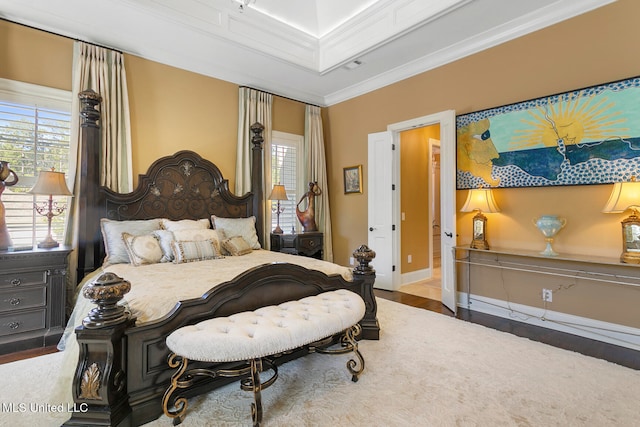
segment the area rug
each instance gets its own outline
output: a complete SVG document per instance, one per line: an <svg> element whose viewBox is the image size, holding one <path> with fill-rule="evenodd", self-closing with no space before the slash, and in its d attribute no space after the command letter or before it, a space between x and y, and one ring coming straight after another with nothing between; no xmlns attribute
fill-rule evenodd
<svg viewBox="0 0 640 427"><path fill-rule="evenodd" d="M518 426L632 426L640 424L640 372L604 361L539 343L428 311L378 299L378 309L381 331L380 341L361 341L360 347L366 361L366 367L358 382L352 382L346 368L347 355L329 355L313 354L280 367L279 377L274 385L263 391L264 426ZM59 353L1 365L0 426L58 426L70 416L61 404L48 400L61 358ZM242 391L236 383L191 400L183 426L250 426L252 393ZM172 426L171 420L164 416L146 425L154 427ZM63 408L63 413L54 412L52 408Z"/></svg>

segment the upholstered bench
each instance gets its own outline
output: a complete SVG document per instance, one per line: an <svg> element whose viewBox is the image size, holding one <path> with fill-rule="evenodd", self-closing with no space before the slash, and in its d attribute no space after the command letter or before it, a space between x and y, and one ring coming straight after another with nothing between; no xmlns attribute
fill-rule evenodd
<svg viewBox="0 0 640 427"><path fill-rule="evenodd" d="M254 401L251 406L252 419L255 426L259 425L262 419L261 391L274 383L277 378L277 368L271 358L305 346L311 352L338 354L353 352L358 360L350 359L347 363L347 367L352 376L352 381L356 382L364 367L364 360L358 349L356 337L360 332L359 322L365 314L365 304L360 296L348 290L335 290L274 306L263 307L251 312L244 312L228 316L209 319L196 324L179 328L167 337L166 343L171 352L169 359L169 366L177 369L163 398L163 408L165 415L174 419L174 425L181 423L186 415L187 399L173 395L176 390L190 388L197 376L222 377L242 377L241 389L254 392ZM248 366L237 369L187 369L189 359L193 361L219 363L245 361ZM259 374L265 367L273 371L273 376L261 383ZM338 342L331 338L340 333L339 348L330 348Z"/></svg>

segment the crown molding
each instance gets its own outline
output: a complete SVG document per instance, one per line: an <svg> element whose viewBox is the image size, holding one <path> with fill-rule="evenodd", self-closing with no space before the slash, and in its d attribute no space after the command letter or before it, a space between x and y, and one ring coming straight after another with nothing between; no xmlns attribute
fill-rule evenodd
<svg viewBox="0 0 640 427"><path fill-rule="evenodd" d="M457 43L439 51L410 62L341 90L325 96L322 105L329 106L345 101L444 65L517 38L574 17L611 3L617 0L584 0L580 2L576 2L569 0L561 0L545 8L540 9L485 32Z"/></svg>

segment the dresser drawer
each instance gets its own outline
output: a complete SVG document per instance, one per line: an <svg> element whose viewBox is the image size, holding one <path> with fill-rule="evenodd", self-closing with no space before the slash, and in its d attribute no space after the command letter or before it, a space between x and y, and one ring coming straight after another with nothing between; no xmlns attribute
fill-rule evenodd
<svg viewBox="0 0 640 427"><path fill-rule="evenodd" d="M0 336L6 336L45 328L46 324L46 310L44 308L40 310L22 313L16 313L0 315Z"/></svg>
<svg viewBox="0 0 640 427"><path fill-rule="evenodd" d="M322 247L322 236L315 234L317 235L298 235L298 249L301 251L311 251L320 250Z"/></svg>
<svg viewBox="0 0 640 427"><path fill-rule="evenodd" d="M0 274L0 289L7 288L19 288L25 286L38 285L42 285L46 284L47 276L47 272L43 270L40 271L36 270L37 271L8 273Z"/></svg>
<svg viewBox="0 0 640 427"><path fill-rule="evenodd" d="M46 287L30 287L32 288L6 290L0 292L0 312L19 310L36 307L42 307L46 306Z"/></svg>

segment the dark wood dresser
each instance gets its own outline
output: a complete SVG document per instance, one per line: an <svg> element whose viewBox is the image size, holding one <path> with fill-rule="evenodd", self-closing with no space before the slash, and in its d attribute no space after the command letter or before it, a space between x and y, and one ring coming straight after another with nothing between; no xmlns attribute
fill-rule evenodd
<svg viewBox="0 0 640 427"><path fill-rule="evenodd" d="M66 323L65 314L67 259L70 249L62 247L45 250L41 249L12 251L0 251L0 355L35 348L44 347L57 344L63 332Z"/></svg>
<svg viewBox="0 0 640 427"><path fill-rule="evenodd" d="M271 233L271 250L279 252L288 253L296 255L301 255L321 259L323 254L323 233L319 232L304 232L306 233L290 234L277 234Z"/></svg>

